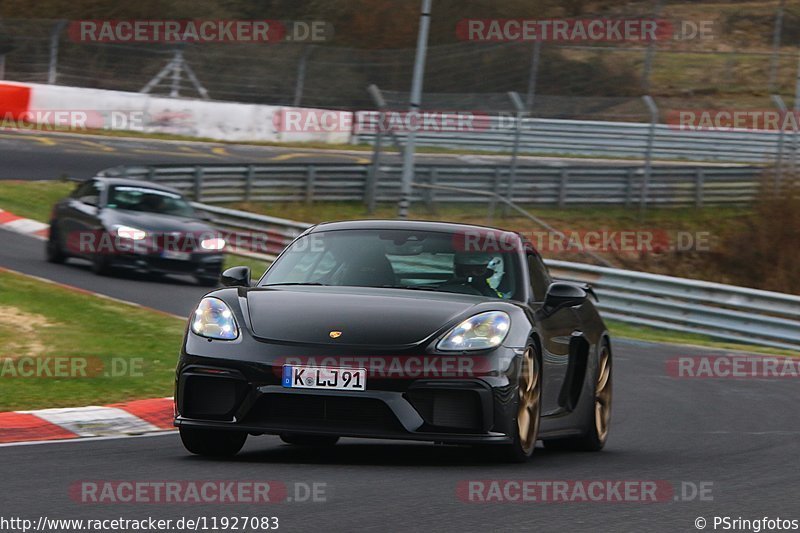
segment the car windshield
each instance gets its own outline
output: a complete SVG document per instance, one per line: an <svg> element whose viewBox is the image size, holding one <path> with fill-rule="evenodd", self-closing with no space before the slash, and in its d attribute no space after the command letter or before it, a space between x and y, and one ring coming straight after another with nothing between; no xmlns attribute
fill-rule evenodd
<svg viewBox="0 0 800 533"><path fill-rule="evenodd" d="M181 217L194 217L195 213L190 204L181 196L175 193L146 187L132 186L121 186L117 185L110 189L106 208L162 214Z"/></svg>
<svg viewBox="0 0 800 533"><path fill-rule="evenodd" d="M287 285L317 285L379 287L446 292L509 299L522 293L518 288L520 271L517 255L508 251L467 251L457 234L426 231L386 230L339 230L311 233L295 241L274 264L261 281L260 286Z"/></svg>

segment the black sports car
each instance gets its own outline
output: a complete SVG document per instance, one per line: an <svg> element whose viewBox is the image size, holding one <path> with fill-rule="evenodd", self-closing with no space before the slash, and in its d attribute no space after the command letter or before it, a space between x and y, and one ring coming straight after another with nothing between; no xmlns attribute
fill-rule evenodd
<svg viewBox="0 0 800 533"><path fill-rule="evenodd" d="M59 263L70 257L90 259L94 273L105 274L117 267L152 273L192 274L203 284L214 285L218 282L224 258L222 251L226 243L220 232L211 227L178 191L158 184L128 179L96 177L79 185L71 196L60 201L53 208L50 221L50 233L45 252L49 261Z"/></svg>
<svg viewBox="0 0 800 533"><path fill-rule="evenodd" d="M601 450L608 435L612 393L612 359L609 335L593 303L591 287L552 280L539 254L519 234L477 226L417 221L355 221L320 224L306 231L285 250L257 283L251 283L248 267L229 268L222 275L223 288L206 294L189 320L176 375L175 422L187 450L202 455L235 455L249 435L276 434L289 444L332 445L342 436L388 438L485 445L511 460L522 461L530 457L539 438L550 448Z"/></svg>

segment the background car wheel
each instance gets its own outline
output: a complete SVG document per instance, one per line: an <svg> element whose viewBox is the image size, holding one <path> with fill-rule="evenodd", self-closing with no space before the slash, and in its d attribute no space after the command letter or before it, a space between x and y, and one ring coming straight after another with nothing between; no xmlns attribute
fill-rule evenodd
<svg viewBox="0 0 800 533"><path fill-rule="evenodd" d="M585 422L586 432L578 437L548 440L544 442L546 448L558 450L591 451L600 451L604 446L608 435L611 415L612 395L612 360L610 348L607 341L604 341L599 349L597 369L595 374L594 401L593 409L589 411Z"/></svg>
<svg viewBox="0 0 800 533"><path fill-rule="evenodd" d="M232 456L239 452L245 443L247 436L247 432L220 430L214 430L180 427L179 431L182 442L185 448L190 452L198 455L219 457Z"/></svg>
<svg viewBox="0 0 800 533"><path fill-rule="evenodd" d="M315 446L322 447L335 445L339 441L339 436L325 436L309 435L287 434L281 434L280 439L287 444L303 446Z"/></svg>
<svg viewBox="0 0 800 533"><path fill-rule="evenodd" d="M197 276L196 278L198 282L201 286L212 287L216 287L220 283L219 279L219 275L215 276Z"/></svg>
<svg viewBox="0 0 800 533"><path fill-rule="evenodd" d="M111 268L109 259L102 254L94 254L91 259L91 266L92 272L98 275L102 276L110 274Z"/></svg>
<svg viewBox="0 0 800 533"><path fill-rule="evenodd" d="M59 238L56 227L55 225L51 223L50 232L46 246L46 258L48 262L59 264L65 261L66 257L62 250L59 242Z"/></svg>
<svg viewBox="0 0 800 533"><path fill-rule="evenodd" d="M523 354L517 387L517 408L514 443L498 447L499 458L507 462L525 462L533 455L538 437L541 409L541 374L539 357L535 346L528 346Z"/></svg>

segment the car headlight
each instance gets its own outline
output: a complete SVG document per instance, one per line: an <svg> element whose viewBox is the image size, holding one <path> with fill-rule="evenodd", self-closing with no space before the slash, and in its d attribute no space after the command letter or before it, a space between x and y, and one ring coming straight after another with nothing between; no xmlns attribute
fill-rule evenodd
<svg viewBox="0 0 800 533"><path fill-rule="evenodd" d="M123 225L114 225L114 231L115 235L119 237L134 240L141 240L145 239L147 235L146 231L140 229L127 226Z"/></svg>
<svg viewBox="0 0 800 533"><path fill-rule="evenodd" d="M478 314L465 320L452 329L448 333L437 345L437 350L448 351L479 350L497 347L503 342L510 328L510 318L507 313L498 311L491 311Z"/></svg>
<svg viewBox="0 0 800 533"><path fill-rule="evenodd" d="M223 301L216 298L207 297L203 299L198 306L193 315L191 325L191 329L195 334L212 339L229 340L233 340L237 338L239 334L237 325L234 317L230 309Z"/></svg>
<svg viewBox="0 0 800 533"><path fill-rule="evenodd" d="M222 238L209 238L203 239L200 243L201 247L205 250L221 250L226 246L226 241Z"/></svg>

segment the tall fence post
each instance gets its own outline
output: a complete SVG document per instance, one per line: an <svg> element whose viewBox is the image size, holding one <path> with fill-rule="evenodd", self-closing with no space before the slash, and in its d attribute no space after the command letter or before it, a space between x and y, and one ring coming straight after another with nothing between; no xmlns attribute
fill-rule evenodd
<svg viewBox="0 0 800 533"><path fill-rule="evenodd" d="M375 84L368 85L367 91L373 100L379 111L379 118L375 142L373 146L373 152L371 164L369 168L365 185L364 200L369 214L373 214L376 206L376 195L378 183L378 175L380 168L380 164L384 131L383 130L383 125L385 121L385 113L386 103L379 88ZM356 122L355 117L356 110L354 113L354 123Z"/></svg>
<svg viewBox="0 0 800 533"><path fill-rule="evenodd" d="M780 54L781 34L782 34L784 10L785 0L781 0L776 11L773 33L772 52L770 63L769 82L769 91L776 91Z"/></svg>
<svg viewBox="0 0 800 533"><path fill-rule="evenodd" d="M653 38L646 49L641 84L643 92L648 93L650 92L650 84L651 80L652 66L656 48L657 40ZM653 19L658 21L663 5L663 0L656 0L653 13Z"/></svg>
<svg viewBox="0 0 800 533"><path fill-rule="evenodd" d="M650 124L645 155L644 170L640 201L640 215L646 210L648 200L650 180L652 172L652 162L656 128L659 112L657 107L652 97L645 95L642 98L650 113Z"/></svg>
<svg viewBox="0 0 800 533"><path fill-rule="evenodd" d="M527 110L531 112L533 107L536 90L540 60L541 44L541 40L535 40L533 46L530 71L525 104Z"/></svg>
<svg viewBox="0 0 800 533"><path fill-rule="evenodd" d="M302 99L306 74L308 60L313 48L310 44L303 52L300 58L298 65L294 96L293 104L296 108L300 106Z"/></svg>
<svg viewBox="0 0 800 533"><path fill-rule="evenodd" d="M57 80L58 48L59 50L59 38L62 31L67 25L69 21L63 20L58 20L51 29L49 47L49 55L48 84L55 84Z"/></svg>
<svg viewBox="0 0 800 533"><path fill-rule="evenodd" d="M204 172L204 168L199 165L195 167L194 178L194 198L196 202L203 202L203 190Z"/></svg>
<svg viewBox="0 0 800 533"><path fill-rule="evenodd" d="M514 91L509 91L508 95L515 109L515 130L514 134L508 181L505 195L508 200L512 202L518 164L518 159L523 123L523 118L525 114L525 107L518 93ZM504 204L502 211L503 216L507 216L508 212L508 205Z"/></svg>
<svg viewBox="0 0 800 533"><path fill-rule="evenodd" d="M782 125L783 124L783 120L781 120L781 126L779 130L777 151L776 158L776 166L774 174L773 191L776 195L782 182L784 142L785 131ZM783 99L778 95L772 95L772 100L778 109L781 115L785 120L787 109Z"/></svg>

